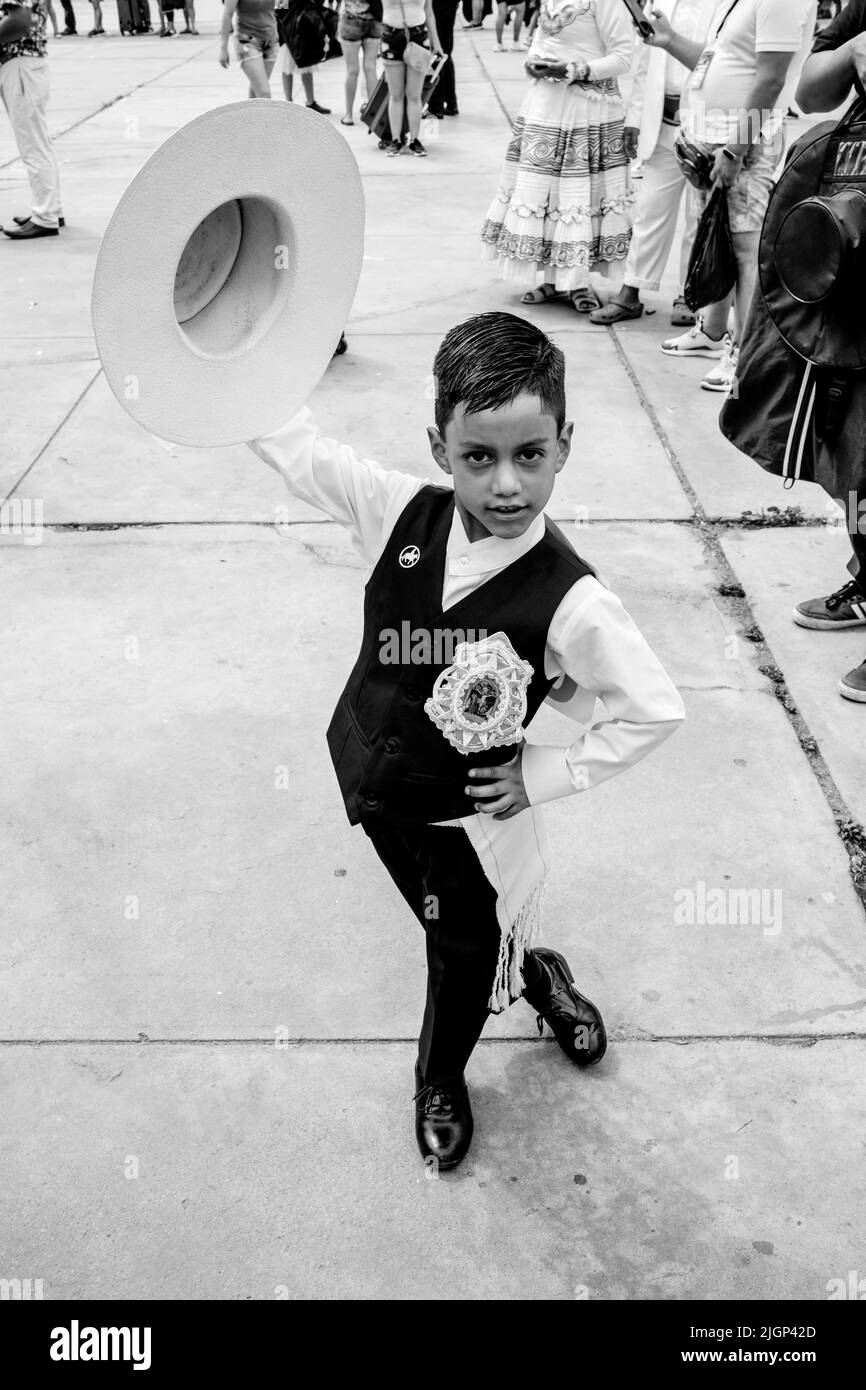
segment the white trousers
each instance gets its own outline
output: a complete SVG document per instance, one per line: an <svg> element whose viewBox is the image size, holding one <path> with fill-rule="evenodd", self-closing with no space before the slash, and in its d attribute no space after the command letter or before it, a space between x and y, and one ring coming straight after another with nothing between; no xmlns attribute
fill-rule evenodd
<svg viewBox="0 0 866 1390"><path fill-rule="evenodd" d="M0 92L13 132L21 159L28 173L31 196L31 220L42 227L57 227L61 210L59 168L48 131L47 112L49 93L49 69L47 59L23 55L0 64Z"/></svg>
<svg viewBox="0 0 866 1390"><path fill-rule="evenodd" d="M639 192L631 242L623 279L624 285L637 289L658 290L672 249L683 191L690 187L682 173L673 150L678 127L663 124L655 151L644 163L642 185ZM691 206L692 199L686 198L686 225L681 249L679 287L683 287L696 228L696 218Z"/></svg>

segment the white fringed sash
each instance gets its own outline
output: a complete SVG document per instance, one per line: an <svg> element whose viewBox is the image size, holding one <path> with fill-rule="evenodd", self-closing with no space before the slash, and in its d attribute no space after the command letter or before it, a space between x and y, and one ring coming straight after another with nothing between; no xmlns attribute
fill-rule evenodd
<svg viewBox="0 0 866 1390"><path fill-rule="evenodd" d="M544 885L551 862L550 844L539 808L529 808L502 822L481 813L460 821L477 855L485 875L497 894L497 914L501 935L499 955L489 1003L490 1012L500 1013L520 996L524 987L522 969L525 952L541 934L541 904Z"/></svg>

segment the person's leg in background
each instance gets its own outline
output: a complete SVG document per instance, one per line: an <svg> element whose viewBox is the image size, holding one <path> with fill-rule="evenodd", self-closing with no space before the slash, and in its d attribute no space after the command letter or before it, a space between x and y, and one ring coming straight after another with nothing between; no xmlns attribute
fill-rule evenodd
<svg viewBox="0 0 866 1390"><path fill-rule="evenodd" d="M354 124L353 112L360 69L360 62L361 40L352 40L340 35L340 41L346 66L345 87L345 113L341 120L343 124Z"/></svg>
<svg viewBox="0 0 866 1390"><path fill-rule="evenodd" d="M505 51L503 42L505 25L507 20L508 6L507 0L497 0L495 20L495 36L496 42L494 51Z"/></svg>
<svg viewBox="0 0 866 1390"><path fill-rule="evenodd" d="M379 37L365 37L362 46L362 57L365 86L365 105L370 101L378 80L377 63L377 58L379 47Z"/></svg>
<svg viewBox="0 0 866 1390"><path fill-rule="evenodd" d="M72 0L61 0L65 21L65 29L61 31L63 36L69 36L77 34L77 27Z"/></svg>
<svg viewBox="0 0 866 1390"><path fill-rule="evenodd" d="M9 239L20 240L58 232L61 206L60 197L59 167L49 134L47 112L50 89L49 66L46 59L26 56L12 59L0 65L0 90L20 156L27 170L31 196L31 209L29 221L4 232Z"/></svg>
<svg viewBox="0 0 866 1390"><path fill-rule="evenodd" d="M90 0L93 9L94 21L94 26L87 36L104 35L102 8L101 10L101 0Z"/></svg>
<svg viewBox="0 0 866 1390"><path fill-rule="evenodd" d="M404 65L405 77L405 94L409 147L416 153L422 153L423 147L420 143L419 137L422 114L422 93L425 74L412 68Z"/></svg>
<svg viewBox="0 0 866 1390"><path fill-rule="evenodd" d="M52 36L56 38L59 33L59 29L52 0L46 0L46 8L47 16L52 27Z"/></svg>
<svg viewBox="0 0 866 1390"><path fill-rule="evenodd" d="M313 69L298 69L302 85L306 98L306 104L308 108L313 110L320 114L330 114L330 108L326 108L320 105L315 98L314 85Z"/></svg>
<svg viewBox="0 0 866 1390"><path fill-rule="evenodd" d="M620 318L639 317L642 311L641 290L658 291L673 246L683 192L687 185L673 151L673 127L663 127L656 148L644 164L633 232L621 287L604 308L590 315L591 322L605 326L617 322ZM692 214L689 219L692 239L695 220ZM684 254L687 266L690 243Z"/></svg>
<svg viewBox="0 0 866 1390"><path fill-rule="evenodd" d="M734 294L734 342L717 367L712 369L700 384L703 389L728 393L734 386L740 342L746 324L758 277L758 260L761 231L775 182L775 175L783 153L785 137L782 128L774 137L757 143L750 148L738 177L727 192L730 226L737 268L737 281Z"/></svg>
<svg viewBox="0 0 866 1390"><path fill-rule="evenodd" d="M405 107L405 80L407 69L402 60L385 59L384 65L389 95L389 121L391 136L391 145L388 153L394 152L394 146L402 146L402 130Z"/></svg>
<svg viewBox="0 0 866 1390"><path fill-rule="evenodd" d="M525 15L525 3L519 3L513 7L513 41L512 48L517 49L520 45L520 37Z"/></svg>
<svg viewBox="0 0 866 1390"><path fill-rule="evenodd" d="M433 10L441 46L447 57L442 67L429 104L429 112L436 116L454 116L458 114L455 73L453 58L454 27L458 6L458 0L433 0Z"/></svg>
<svg viewBox="0 0 866 1390"><path fill-rule="evenodd" d="M253 56L247 57L240 65L249 85L249 93L252 98L266 99L271 97L270 84L270 73L273 63L267 65L261 53L257 53Z"/></svg>
<svg viewBox="0 0 866 1390"><path fill-rule="evenodd" d="M858 522L858 529L850 536L854 552L848 566L855 589L847 594L849 609L852 602L858 606L850 610L853 617L860 617L866 622L866 533L866 489L852 491L850 498L845 499L846 509L851 509ZM866 658L861 664L844 675L839 682L838 690L846 699L866 704Z"/></svg>

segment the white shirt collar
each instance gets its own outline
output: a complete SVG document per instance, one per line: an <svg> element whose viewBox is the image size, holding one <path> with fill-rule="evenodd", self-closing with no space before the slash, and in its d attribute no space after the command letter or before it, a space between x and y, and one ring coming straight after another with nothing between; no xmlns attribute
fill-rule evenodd
<svg viewBox="0 0 866 1390"><path fill-rule="evenodd" d="M455 576L485 573L503 568L519 559L543 539L545 532L545 514L541 512L522 535L513 539L491 536L475 542L469 542L458 509L455 504L452 522L446 549L448 573Z"/></svg>

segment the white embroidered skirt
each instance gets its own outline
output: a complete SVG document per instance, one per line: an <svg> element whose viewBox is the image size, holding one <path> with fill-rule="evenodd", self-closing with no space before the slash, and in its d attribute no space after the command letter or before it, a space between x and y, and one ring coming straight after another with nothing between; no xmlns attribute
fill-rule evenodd
<svg viewBox="0 0 866 1390"><path fill-rule="evenodd" d="M534 80L516 118L502 171L500 185L482 230L483 259L499 261L504 278L533 286L538 272L558 290L569 291L588 286L593 268L606 274L610 265L627 257L631 236L633 195L624 143L624 105L615 80L575 85Z"/></svg>

